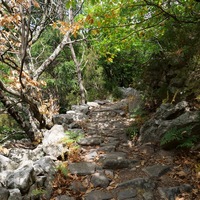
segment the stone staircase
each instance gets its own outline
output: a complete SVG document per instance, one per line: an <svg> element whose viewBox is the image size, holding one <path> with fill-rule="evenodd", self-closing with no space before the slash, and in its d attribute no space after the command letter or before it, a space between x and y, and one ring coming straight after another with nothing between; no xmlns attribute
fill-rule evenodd
<svg viewBox="0 0 200 200"><path fill-rule="evenodd" d="M170 171L174 168L174 160L173 153L157 149L155 145L147 144L140 146L135 146L127 135L127 128L134 123L134 119L131 119L127 113L123 110L124 106L120 102L112 104L108 103L89 110L88 119L81 125L85 132L84 138L80 139L78 142L81 147L81 156L82 160L79 162L72 162L68 164L69 171L71 174L82 178L72 181L71 185L68 189L69 195L61 195L55 198L58 200L65 200L69 199L73 200L77 199L94 200L106 200L110 199L117 200L159 200L164 199L175 200L178 194L190 192L193 188L188 184L183 184L169 176Z"/></svg>

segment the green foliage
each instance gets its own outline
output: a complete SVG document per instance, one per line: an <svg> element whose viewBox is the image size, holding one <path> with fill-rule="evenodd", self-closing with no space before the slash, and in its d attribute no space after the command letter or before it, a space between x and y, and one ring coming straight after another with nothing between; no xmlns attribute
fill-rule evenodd
<svg viewBox="0 0 200 200"><path fill-rule="evenodd" d="M23 131L20 128L16 122L7 114L0 114L0 141L5 142L5 140L12 140L14 139L19 140L25 138L27 138L27 134L26 136Z"/></svg>
<svg viewBox="0 0 200 200"><path fill-rule="evenodd" d="M77 140L82 138L83 136L84 135L80 132L78 131L66 131L65 133L69 138L70 139L75 140L73 141L77 141Z"/></svg>
<svg viewBox="0 0 200 200"><path fill-rule="evenodd" d="M169 131L165 133L165 134L162 138L160 143L162 147L163 145L167 146L169 144L175 144L177 148L188 148L188 149L194 146L196 142L200 139L199 136L195 135L191 135L191 131L192 127L191 126L187 126L189 127L179 128L175 127L170 129Z"/></svg>
<svg viewBox="0 0 200 200"><path fill-rule="evenodd" d="M45 190L41 188L37 188L37 189L32 190L32 195L36 196L40 196L46 194L47 190L46 192Z"/></svg>
<svg viewBox="0 0 200 200"><path fill-rule="evenodd" d="M126 129L126 135L131 139L133 139L139 135L139 127L135 124L131 126Z"/></svg>
<svg viewBox="0 0 200 200"><path fill-rule="evenodd" d="M131 111L131 113L130 117L135 119L134 123L129 127L127 129L127 135L132 139L136 138L137 137L138 137L140 130L141 127L148 118L148 114L143 108L139 107Z"/></svg>
<svg viewBox="0 0 200 200"><path fill-rule="evenodd" d="M65 164L62 163L57 166L57 169L63 176L64 174L64 178L65 176L67 179L69 171L68 170Z"/></svg>
<svg viewBox="0 0 200 200"><path fill-rule="evenodd" d="M99 65L99 57L96 51L92 48L88 48L86 53L85 56L85 62L87 63L85 67L83 69L83 74L84 86L87 92L87 99L88 101L92 101L98 99L105 99L107 96L108 91L106 89L104 86L105 86L105 81L103 75L103 67Z"/></svg>
<svg viewBox="0 0 200 200"><path fill-rule="evenodd" d="M66 138L64 139L63 140L64 143L66 143L66 145L73 149L76 149L80 147L77 145L77 141L81 139L82 137L83 139L83 134L79 132L71 131L66 131L65 134L66 134Z"/></svg>

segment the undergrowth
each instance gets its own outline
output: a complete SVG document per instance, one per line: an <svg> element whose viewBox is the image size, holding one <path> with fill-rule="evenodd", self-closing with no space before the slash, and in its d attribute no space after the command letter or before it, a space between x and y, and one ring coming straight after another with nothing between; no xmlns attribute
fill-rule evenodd
<svg viewBox="0 0 200 200"><path fill-rule="evenodd" d="M192 126L188 126L183 128L174 127L167 131L165 135L162 137L161 142L160 141L161 146L166 146L172 144L174 144L176 148L190 149L191 148L197 143L200 138L200 136L196 135L192 135L191 130L192 132Z"/></svg>

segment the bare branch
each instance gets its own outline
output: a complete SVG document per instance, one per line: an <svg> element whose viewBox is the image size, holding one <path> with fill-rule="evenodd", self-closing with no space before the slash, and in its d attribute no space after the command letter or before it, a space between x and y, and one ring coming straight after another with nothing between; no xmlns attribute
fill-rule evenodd
<svg viewBox="0 0 200 200"><path fill-rule="evenodd" d="M34 73L33 78L34 80L38 80L38 79L40 76L46 69L56 58L57 57L64 47L65 46L69 44L76 43L74 42L79 42L84 40L87 38L84 38L72 41L71 40L69 41L71 31L69 30L64 36L62 41L61 42L54 51L42 64Z"/></svg>

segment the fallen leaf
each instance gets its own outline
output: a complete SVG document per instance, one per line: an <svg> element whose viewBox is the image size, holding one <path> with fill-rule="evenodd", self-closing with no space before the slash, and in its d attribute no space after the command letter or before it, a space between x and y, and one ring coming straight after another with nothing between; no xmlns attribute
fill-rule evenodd
<svg viewBox="0 0 200 200"><path fill-rule="evenodd" d="M187 176L187 174L183 171L178 172L176 173L179 177L183 178Z"/></svg>

